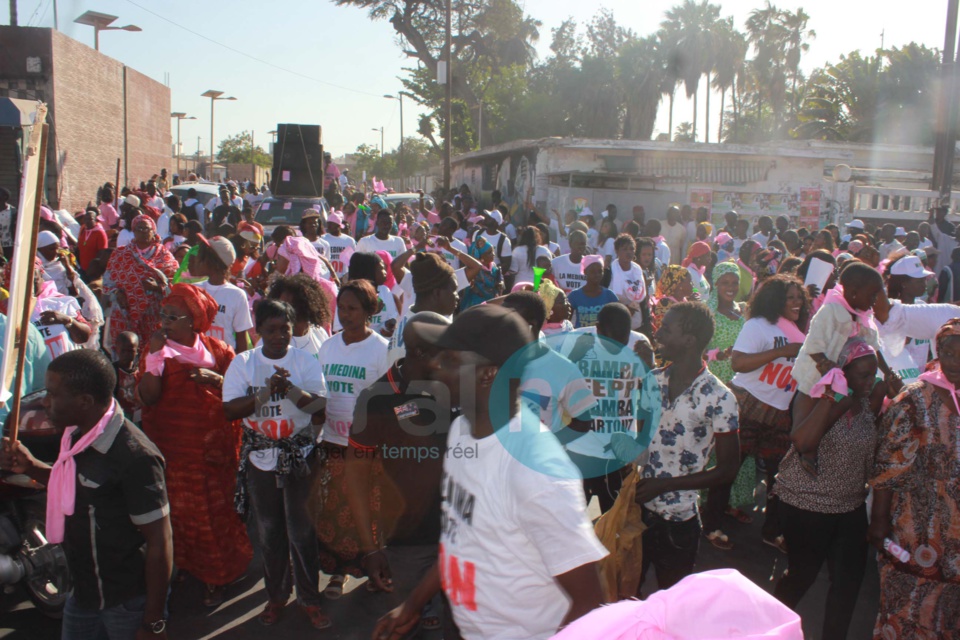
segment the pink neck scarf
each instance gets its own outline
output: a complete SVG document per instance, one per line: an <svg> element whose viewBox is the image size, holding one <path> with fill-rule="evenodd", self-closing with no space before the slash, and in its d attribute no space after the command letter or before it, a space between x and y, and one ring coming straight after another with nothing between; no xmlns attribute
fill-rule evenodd
<svg viewBox="0 0 960 640"><path fill-rule="evenodd" d="M849 337L855 337L859 331L858 326L862 326L877 333L877 328L874 319L872 309L864 311L853 309L844 296L843 286L839 284L825 294L823 304L837 304L841 306L853 316L856 322Z"/></svg>
<svg viewBox="0 0 960 640"><path fill-rule="evenodd" d="M929 383L937 387L947 390L950 394L953 400L954 406L958 416L960 416L960 400L958 400L958 393L960 393L954 385L950 382L939 368L922 373L918 379Z"/></svg>
<svg viewBox="0 0 960 640"><path fill-rule="evenodd" d="M785 336L790 343L803 343L805 339L805 335L798 327L795 323L782 316L777 321L776 325Z"/></svg>
<svg viewBox="0 0 960 640"><path fill-rule="evenodd" d="M76 466L74 457L86 449L105 431L106 427L115 414L117 405L115 399L108 409L94 427L80 438L77 443L71 446L72 435L79 428L75 426L67 427L62 436L59 456L51 471L47 490L46 527L46 537L50 543L60 543L64 540L65 518L74 514L76 491Z"/></svg>
<svg viewBox="0 0 960 640"><path fill-rule="evenodd" d="M160 351L148 354L146 360L146 372L159 377L163 375L165 359L172 358L182 363L204 368L212 368L217 362L201 341L198 333L192 346L183 345L168 339Z"/></svg>

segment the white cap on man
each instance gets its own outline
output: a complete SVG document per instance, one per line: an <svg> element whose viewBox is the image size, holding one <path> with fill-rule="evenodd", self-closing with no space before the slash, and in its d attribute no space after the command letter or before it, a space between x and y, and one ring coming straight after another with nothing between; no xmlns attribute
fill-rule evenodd
<svg viewBox="0 0 960 640"><path fill-rule="evenodd" d="M924 268L920 257L913 255L908 255L896 261L891 268L890 275L900 275L918 279L930 277L936 274Z"/></svg>
<svg viewBox="0 0 960 640"><path fill-rule="evenodd" d="M848 229L853 229L864 230L865 226L863 221L859 219L854 219L846 225Z"/></svg>

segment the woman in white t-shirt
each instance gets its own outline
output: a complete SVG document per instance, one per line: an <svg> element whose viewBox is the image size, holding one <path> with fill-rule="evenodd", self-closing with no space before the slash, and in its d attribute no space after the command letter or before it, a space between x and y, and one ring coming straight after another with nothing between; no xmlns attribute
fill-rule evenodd
<svg viewBox="0 0 960 640"><path fill-rule="evenodd" d="M370 328L370 319L376 313L379 303L377 293L369 281L359 279L348 281L340 290L337 300L337 311L343 330L321 344L319 355L328 389L326 415L321 437L328 456L316 497L327 495L327 499L320 500L317 524L321 546L321 568L332 577L324 595L335 599L341 594L346 574L361 576L358 534L350 507L344 474L344 458L355 415L356 402L359 394L386 373L390 366L388 358L388 341ZM378 510L370 515L375 522L379 514Z"/></svg>
<svg viewBox="0 0 960 640"><path fill-rule="evenodd" d="M772 492L780 461L791 446L790 437L792 422L790 407L797 385L791 374L796 357L802 345L809 316L809 301L803 283L793 276L777 275L769 278L758 288L750 302L748 317L732 349L731 364L735 373L730 386L737 398L740 416L741 460L751 455L765 462L767 485L767 508L762 532L764 542L781 550L785 549L777 515L777 501ZM720 500L725 505L729 497L729 486L711 489L710 499Z"/></svg>
<svg viewBox="0 0 960 640"><path fill-rule="evenodd" d="M616 258L610 265L611 277L609 288L631 312L631 329L639 329L649 322L649 305L644 275L641 267L633 261L636 251L635 239L626 234L621 234L614 242Z"/></svg>
<svg viewBox="0 0 960 640"><path fill-rule="evenodd" d="M348 269L348 280L365 280L374 286L378 297L378 302L375 309L370 318L370 329L388 339L392 336L393 332L400 317L399 306L399 301L388 285L388 272L384 261L375 253L356 252L351 256ZM342 327L339 317L339 308L337 308L333 328L334 332L340 331ZM396 285L395 280L391 284Z"/></svg>
<svg viewBox="0 0 960 640"><path fill-rule="evenodd" d="M331 324L330 304L326 293L318 283L304 274L298 274L294 276L281 277L274 281L270 288L268 297L288 303L294 308L296 315L291 342L292 347L318 358L321 345L329 338L328 330Z"/></svg>
<svg viewBox="0 0 960 640"><path fill-rule="evenodd" d="M618 234L614 221L608 218L604 218L601 223L599 232L598 247L598 253L604 257L604 264L605 268L610 268L612 263L616 258L615 242Z"/></svg>
<svg viewBox="0 0 960 640"><path fill-rule="evenodd" d="M539 244L539 233L535 227L526 227L520 237L518 244L513 250L511 268L515 270L515 283L524 282L534 283L534 267L549 268L552 257L548 248Z"/></svg>

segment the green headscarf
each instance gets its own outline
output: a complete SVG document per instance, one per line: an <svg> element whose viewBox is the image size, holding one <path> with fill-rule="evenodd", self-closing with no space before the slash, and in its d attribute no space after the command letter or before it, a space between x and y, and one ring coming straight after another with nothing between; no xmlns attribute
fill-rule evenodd
<svg viewBox="0 0 960 640"><path fill-rule="evenodd" d="M712 287L707 301L707 305L712 311L716 311L718 306L718 296L717 283L722 276L728 274L735 274L739 282L740 274L740 268L735 262L722 262L715 265L712 275Z"/></svg>

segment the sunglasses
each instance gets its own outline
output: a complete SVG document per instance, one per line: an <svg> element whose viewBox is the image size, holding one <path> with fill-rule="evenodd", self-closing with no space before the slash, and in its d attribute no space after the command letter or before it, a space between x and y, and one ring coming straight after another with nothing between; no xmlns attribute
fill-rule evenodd
<svg viewBox="0 0 960 640"><path fill-rule="evenodd" d="M190 316L186 315L175 315L160 313L159 316L161 320L166 320L172 323Z"/></svg>

